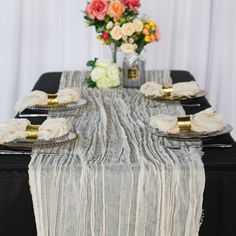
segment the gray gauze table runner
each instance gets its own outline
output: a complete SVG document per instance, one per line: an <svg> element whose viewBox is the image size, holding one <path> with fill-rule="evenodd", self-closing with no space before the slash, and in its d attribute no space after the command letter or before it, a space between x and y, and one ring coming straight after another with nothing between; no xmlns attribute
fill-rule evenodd
<svg viewBox="0 0 236 236"><path fill-rule="evenodd" d="M204 166L201 159L202 155L201 149L194 146L185 145L180 149L172 149L168 147L177 143L153 135L147 127L151 115L162 113L173 115L185 115L184 111L179 102L168 103L153 101L146 99L135 89L126 89L122 88L103 90L87 88L86 82L87 72L80 72L63 72L59 88L72 87L79 87L82 93L82 97L88 100L88 104L73 112L60 113L60 116L66 116L72 122L80 136L76 142L46 150L41 155L42 151L35 149L29 167L29 180L33 203L38 235L43 236L91 236L106 235L133 236L155 235L162 236L191 236L198 235L202 210L203 195L205 180ZM170 73L166 71L149 71L146 79L162 83L172 83ZM46 153L58 153L58 155L51 155Z"/></svg>

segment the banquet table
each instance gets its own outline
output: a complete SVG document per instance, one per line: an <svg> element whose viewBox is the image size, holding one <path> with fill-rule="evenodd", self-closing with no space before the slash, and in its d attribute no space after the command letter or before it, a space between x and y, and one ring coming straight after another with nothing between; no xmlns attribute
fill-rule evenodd
<svg viewBox="0 0 236 236"><path fill-rule="evenodd" d="M203 205L204 213L204 218L199 235L223 235L230 236L236 235L236 225L233 223L236 216L236 192L235 188L236 178L236 144L229 133L209 140L204 141L204 143L223 143L232 144L233 148L203 148L204 154L203 159L206 175L206 182L204 194L204 201ZM0 229L0 235L37 235L36 230L32 202L28 182L28 166L30 159L29 155L22 156L12 155L0 155L0 187L1 191L0 200L0 218L1 222ZM43 74L35 85L33 90L41 90L50 93L56 93L60 84L61 72L49 73ZM199 98L194 100L181 102L184 104L194 104L199 103L200 107L194 107L184 106L185 114L194 114L210 106L206 98ZM194 78L189 72L183 71L171 71L171 77L174 83L194 80ZM45 118L29 118L32 123L41 123Z"/></svg>

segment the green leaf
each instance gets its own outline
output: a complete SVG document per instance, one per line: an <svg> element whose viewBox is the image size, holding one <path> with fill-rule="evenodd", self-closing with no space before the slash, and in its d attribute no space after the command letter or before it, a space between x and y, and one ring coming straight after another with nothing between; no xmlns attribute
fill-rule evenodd
<svg viewBox="0 0 236 236"><path fill-rule="evenodd" d="M92 67L92 69L95 65L95 61L93 60L91 60L87 62L87 66L90 67Z"/></svg>
<svg viewBox="0 0 236 236"><path fill-rule="evenodd" d="M91 21L91 20L86 14L84 17L85 20Z"/></svg>
<svg viewBox="0 0 236 236"><path fill-rule="evenodd" d="M90 76L87 82L87 84L89 88L93 88L97 87L96 83L90 79L92 78Z"/></svg>

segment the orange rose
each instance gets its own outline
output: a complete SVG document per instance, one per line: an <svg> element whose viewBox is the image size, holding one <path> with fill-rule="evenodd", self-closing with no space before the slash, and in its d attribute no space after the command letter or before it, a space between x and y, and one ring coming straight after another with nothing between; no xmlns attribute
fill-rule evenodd
<svg viewBox="0 0 236 236"><path fill-rule="evenodd" d="M143 29L143 34L147 36L148 34L149 36L149 30L146 28Z"/></svg>
<svg viewBox="0 0 236 236"><path fill-rule="evenodd" d="M121 2L117 1L111 1L109 5L108 11L108 15L111 17L113 17L114 21L118 21L121 17L125 10L125 8L123 4Z"/></svg>
<svg viewBox="0 0 236 236"><path fill-rule="evenodd" d="M150 34L151 41L156 41L156 35L152 34L151 36Z"/></svg>

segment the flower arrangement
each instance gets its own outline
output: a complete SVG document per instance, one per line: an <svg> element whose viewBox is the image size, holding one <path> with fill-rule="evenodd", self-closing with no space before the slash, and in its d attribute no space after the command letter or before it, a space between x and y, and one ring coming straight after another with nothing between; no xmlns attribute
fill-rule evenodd
<svg viewBox="0 0 236 236"><path fill-rule="evenodd" d="M120 71L117 65L110 60L108 59L99 59L95 58L95 59L88 62L87 65L88 66L92 68L90 74L90 76L88 80L88 87L92 88L96 87L101 88L111 88L116 87L120 85Z"/></svg>
<svg viewBox="0 0 236 236"><path fill-rule="evenodd" d="M105 45L113 45L116 47L120 47L123 52L127 53L131 53L135 52L140 54L144 47L146 45L150 43L155 42L160 40L160 34L158 26L153 20L139 19L139 13L138 9L141 5L139 0L91 0L88 4L84 12L85 14L84 18L89 26L94 26L98 34L98 39Z"/></svg>

